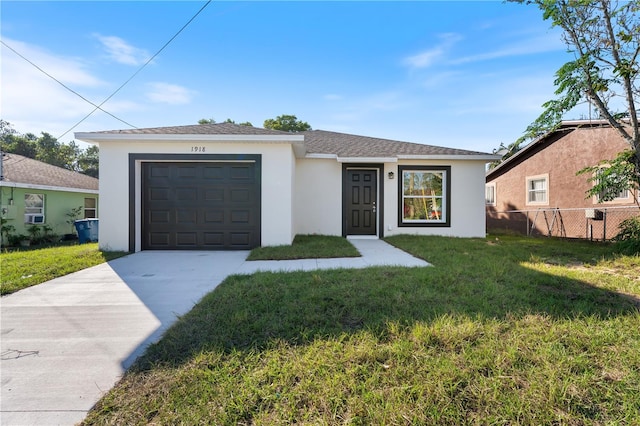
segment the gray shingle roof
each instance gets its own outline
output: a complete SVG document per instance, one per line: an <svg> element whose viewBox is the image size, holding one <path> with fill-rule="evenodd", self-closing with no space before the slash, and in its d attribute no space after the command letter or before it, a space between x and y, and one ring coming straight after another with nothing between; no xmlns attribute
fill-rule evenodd
<svg viewBox="0 0 640 426"><path fill-rule="evenodd" d="M86 175L48 164L26 157L20 155L9 153L3 153L3 170L4 182L58 187L91 190L98 190L98 179Z"/></svg>
<svg viewBox="0 0 640 426"><path fill-rule="evenodd" d="M215 124L203 124L149 128L117 130L94 132L86 135L110 134L115 135L121 134L126 135L252 135L256 136L293 135L303 135L307 153L335 155L339 157L392 157L404 155L411 156L488 156L488 153L414 143L319 130L314 130L297 133L291 133L255 127L245 126L229 123L219 123Z"/></svg>
<svg viewBox="0 0 640 426"><path fill-rule="evenodd" d="M307 148L307 153L324 154L334 154L340 157L392 157L400 155L437 155L450 156L489 155L486 153L450 148L407 142L333 132L318 130L302 132Z"/></svg>
<svg viewBox="0 0 640 426"><path fill-rule="evenodd" d="M221 135L291 135L291 133L256 127L233 124L234 123L218 123L214 124L202 124L178 126L117 130L104 131L94 132L100 134L133 134L148 135L161 134L200 135L204 134Z"/></svg>

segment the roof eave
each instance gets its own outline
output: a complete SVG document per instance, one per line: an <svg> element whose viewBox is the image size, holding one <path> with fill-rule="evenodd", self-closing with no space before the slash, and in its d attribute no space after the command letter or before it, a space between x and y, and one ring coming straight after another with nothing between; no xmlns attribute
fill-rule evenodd
<svg viewBox="0 0 640 426"><path fill-rule="evenodd" d="M341 157L335 154L308 153L304 158L311 159L334 159L341 163L396 163L400 160L444 160L449 161L453 160L458 161L480 161L489 162L494 161L500 158L500 155L489 154L467 155L400 155L389 157L365 157L355 156Z"/></svg>
<svg viewBox="0 0 640 426"><path fill-rule="evenodd" d="M401 160L435 160L478 161L482 161L489 162L497 160L501 158L501 156L493 154L465 154L457 155L453 154L437 155L430 154L428 155L398 155L397 158Z"/></svg>
<svg viewBox="0 0 640 426"><path fill-rule="evenodd" d="M125 134L105 133L88 133L80 132L75 134L75 138L87 142L92 142L96 143L105 142L120 142L129 141L152 142L164 141L177 142L199 141L224 142L288 143L304 142L304 135L252 135L230 134L133 134L129 133Z"/></svg>
<svg viewBox="0 0 640 426"><path fill-rule="evenodd" d="M530 142L510 157L486 173L487 178L506 166L517 160L521 156L557 132L569 130L587 125L610 125L609 121L602 119L596 120L565 120L561 121L560 126L556 129L543 134Z"/></svg>
<svg viewBox="0 0 640 426"><path fill-rule="evenodd" d="M394 163L398 161L398 157L342 157L336 156L337 161L340 163Z"/></svg>
<svg viewBox="0 0 640 426"><path fill-rule="evenodd" d="M4 180L0 182L0 186L4 187L30 189L45 190L66 192L81 193L99 194L99 190L95 189L81 188L69 187L46 185L30 183L15 182Z"/></svg>
<svg viewBox="0 0 640 426"><path fill-rule="evenodd" d="M296 157L301 158L305 156L306 152L306 148L303 135L251 135L229 134L141 134L93 133L84 133L80 132L75 134L75 138L84 142L96 144L114 142L123 142L134 141L147 143L158 142L217 142L222 143L226 142L239 143L284 143L291 144Z"/></svg>

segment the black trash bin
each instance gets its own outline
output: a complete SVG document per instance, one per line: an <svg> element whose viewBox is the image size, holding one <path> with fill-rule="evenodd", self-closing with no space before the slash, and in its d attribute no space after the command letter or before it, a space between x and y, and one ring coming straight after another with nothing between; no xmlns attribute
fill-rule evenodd
<svg viewBox="0 0 640 426"><path fill-rule="evenodd" d="M75 227L78 233L79 243L96 242L98 241L98 234L99 224L98 219L84 219L82 220L78 220L74 222Z"/></svg>

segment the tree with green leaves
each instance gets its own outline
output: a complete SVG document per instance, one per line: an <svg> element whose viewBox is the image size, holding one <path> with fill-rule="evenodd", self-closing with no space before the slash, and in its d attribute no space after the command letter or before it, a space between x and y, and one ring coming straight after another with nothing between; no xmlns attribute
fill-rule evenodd
<svg viewBox="0 0 640 426"><path fill-rule="evenodd" d="M99 151L97 146L92 146L83 151L73 140L67 144L61 143L49 133L42 132L40 138L31 133L21 134L15 130L11 124L4 120L0 120L0 151L8 153L12 153L20 155L70 170L86 174L94 177L98 177L98 161Z"/></svg>
<svg viewBox="0 0 640 426"><path fill-rule="evenodd" d="M80 153L77 158L77 165L79 170L84 174L97 178L99 178L99 149L97 145L91 145L85 150Z"/></svg>
<svg viewBox="0 0 640 426"><path fill-rule="evenodd" d="M63 144L50 134L46 132L42 132L40 137L36 139L36 154L35 159L42 162L75 171L78 171L77 164L77 158L80 153L80 149L74 141L72 141L68 144Z"/></svg>
<svg viewBox="0 0 640 426"><path fill-rule="evenodd" d="M587 173L594 185L586 196L598 195L601 201L611 200L624 189L640 189L640 128L637 108L640 96L639 76L640 68L638 61L640 54L640 0L613 1L609 0L510 0L518 3L535 4L543 13L543 18L563 30L563 38L574 59L564 64L556 73L555 87L557 97L543 104L544 111L526 130L522 138L513 143L512 151L517 150L522 144L558 128L565 114L584 101L588 102L595 107L600 119L604 120L629 144L629 149L621 153L615 158L584 169L578 173Z"/></svg>
<svg viewBox="0 0 640 426"><path fill-rule="evenodd" d="M269 119L265 120L263 126L268 129L283 131L288 132L300 132L304 131L311 130L311 126L306 122L297 119L296 115L281 115L273 119Z"/></svg>
<svg viewBox="0 0 640 426"><path fill-rule="evenodd" d="M233 120L229 118L228 118L222 123L226 123L237 124L243 126L253 127L252 123L247 121L243 122L237 123ZM212 118L206 119L202 119L198 120L198 124L216 124L216 120Z"/></svg>

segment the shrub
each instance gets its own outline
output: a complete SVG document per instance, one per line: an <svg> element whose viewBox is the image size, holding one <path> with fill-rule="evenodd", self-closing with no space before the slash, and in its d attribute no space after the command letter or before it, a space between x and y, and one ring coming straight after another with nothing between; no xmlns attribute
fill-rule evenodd
<svg viewBox="0 0 640 426"><path fill-rule="evenodd" d="M631 255L640 254L640 216L627 219L621 222L620 227L620 232L612 239L616 244L616 250L624 254Z"/></svg>

